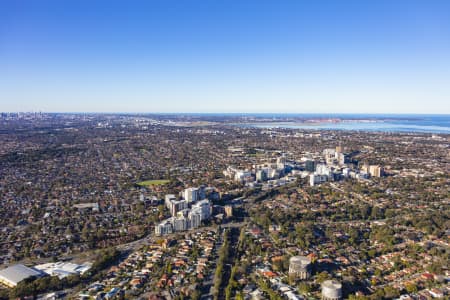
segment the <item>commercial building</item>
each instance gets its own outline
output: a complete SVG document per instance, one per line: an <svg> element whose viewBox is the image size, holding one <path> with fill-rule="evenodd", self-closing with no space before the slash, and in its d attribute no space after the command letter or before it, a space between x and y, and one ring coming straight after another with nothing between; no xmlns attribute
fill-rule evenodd
<svg viewBox="0 0 450 300"><path fill-rule="evenodd" d="M282 156L277 158L277 169L284 170L286 166L286 157L284 156Z"/></svg>
<svg viewBox="0 0 450 300"><path fill-rule="evenodd" d="M327 149L324 149L323 152L324 157L327 163L328 164L332 164L336 158L336 153L335 149L331 148Z"/></svg>
<svg viewBox="0 0 450 300"><path fill-rule="evenodd" d="M316 162L312 160L307 160L305 163L305 167L306 171L310 172L314 172L316 168Z"/></svg>
<svg viewBox="0 0 450 300"><path fill-rule="evenodd" d="M34 268L47 274L51 276L58 276L59 279L61 279L71 275L83 274L91 268L91 264L87 263L80 265L72 263L64 262L57 262L55 263L48 263L34 266Z"/></svg>
<svg viewBox="0 0 450 300"><path fill-rule="evenodd" d="M371 174L369 172L370 167L368 163L364 163L362 167L361 168L361 173Z"/></svg>
<svg viewBox="0 0 450 300"><path fill-rule="evenodd" d="M323 153L325 160L328 165L337 164L341 165L341 166L345 164L346 158L345 154L341 151L343 150L341 146L337 146L336 149L324 149Z"/></svg>
<svg viewBox="0 0 450 300"><path fill-rule="evenodd" d="M381 177L383 175L383 171L381 166L375 165L370 165L369 168L369 174L373 177Z"/></svg>
<svg viewBox="0 0 450 300"><path fill-rule="evenodd" d="M338 163L340 166L344 165L346 161L346 157L345 154L336 152L336 159Z"/></svg>
<svg viewBox="0 0 450 300"><path fill-rule="evenodd" d="M332 170L331 172L331 168L324 164L318 164L316 167L316 174L321 175L331 176Z"/></svg>
<svg viewBox="0 0 450 300"><path fill-rule="evenodd" d="M97 203L79 203L74 205L74 208L76 208L81 211L88 211L90 210L94 212L98 212L99 210L99 204Z"/></svg>
<svg viewBox="0 0 450 300"><path fill-rule="evenodd" d="M350 177L350 172L351 172L350 168L344 168L342 171L342 176L343 174L344 178L346 178Z"/></svg>
<svg viewBox="0 0 450 300"><path fill-rule="evenodd" d="M275 179L275 178L279 178L280 176L283 172L284 171L276 168L269 168L267 171L268 178Z"/></svg>
<svg viewBox="0 0 450 300"><path fill-rule="evenodd" d="M249 171L244 171L240 170L236 172L234 178L235 181L243 182L245 180L252 177L252 173Z"/></svg>
<svg viewBox="0 0 450 300"><path fill-rule="evenodd" d="M267 177L267 172L263 169L261 169L256 171L256 180L260 181L261 182L262 182L266 181L268 176Z"/></svg>
<svg viewBox="0 0 450 300"><path fill-rule="evenodd" d="M0 270L0 284L4 285L10 288L16 287L18 283L25 279L33 276L36 277L42 277L46 274L36 269L27 267L21 264L17 264L2 270Z"/></svg>
<svg viewBox="0 0 450 300"><path fill-rule="evenodd" d="M327 181L328 180L328 176L326 175L311 174L310 177L310 186L314 186L314 185L322 183Z"/></svg>

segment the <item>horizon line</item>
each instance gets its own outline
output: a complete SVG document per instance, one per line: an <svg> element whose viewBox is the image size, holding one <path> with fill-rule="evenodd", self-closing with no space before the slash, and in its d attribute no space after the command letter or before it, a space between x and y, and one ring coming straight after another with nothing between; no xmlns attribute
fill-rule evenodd
<svg viewBox="0 0 450 300"><path fill-rule="evenodd" d="M402 113L394 112L324 112L123 112L117 111L113 112L99 111L98 112L92 111L0 111L0 113L30 113L53 114L104 114L102 115L111 114L141 115L207 115L205 114L214 115L268 115L272 114L281 115L425 115L446 116L450 116L450 113L433 113L401 112Z"/></svg>

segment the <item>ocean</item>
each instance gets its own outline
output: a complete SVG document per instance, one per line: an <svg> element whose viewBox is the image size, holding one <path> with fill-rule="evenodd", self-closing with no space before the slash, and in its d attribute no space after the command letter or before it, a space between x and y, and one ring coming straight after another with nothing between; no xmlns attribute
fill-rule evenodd
<svg viewBox="0 0 450 300"><path fill-rule="evenodd" d="M349 130L379 132L409 132L450 134L450 115L417 115L355 114L244 114L241 116L264 118L264 122L253 121L244 123L234 123L238 126L264 128L287 128L298 129L321 130ZM300 121L282 121L287 118L291 118ZM272 117L273 121L267 120Z"/></svg>

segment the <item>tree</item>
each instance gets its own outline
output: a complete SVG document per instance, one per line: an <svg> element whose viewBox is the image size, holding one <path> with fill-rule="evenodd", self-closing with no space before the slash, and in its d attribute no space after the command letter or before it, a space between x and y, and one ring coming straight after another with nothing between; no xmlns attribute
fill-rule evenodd
<svg viewBox="0 0 450 300"><path fill-rule="evenodd" d="M236 294L235 300L244 300L244 298L242 292L240 292Z"/></svg>
<svg viewBox="0 0 450 300"><path fill-rule="evenodd" d="M9 299L9 294L7 290L5 289L0 289L0 300L5 300Z"/></svg>
<svg viewBox="0 0 450 300"><path fill-rule="evenodd" d="M304 282L301 282L298 287L299 292L302 294L306 294L310 293L312 289L310 285Z"/></svg>
<svg viewBox="0 0 450 300"><path fill-rule="evenodd" d="M381 270L377 268L376 270L375 268L374 275L378 278L380 278L382 275L382 271Z"/></svg>
<svg viewBox="0 0 450 300"><path fill-rule="evenodd" d="M385 298L390 299L396 298L400 296L400 291L390 286L386 286L384 289Z"/></svg>
<svg viewBox="0 0 450 300"><path fill-rule="evenodd" d="M406 284L405 287L406 291L411 294L412 293L416 293L418 290L417 285L413 283L408 283L410 284Z"/></svg>
<svg viewBox="0 0 450 300"><path fill-rule="evenodd" d="M371 298L376 299L383 299L385 296L384 290L382 289L377 289L373 295L372 294Z"/></svg>
<svg viewBox="0 0 450 300"><path fill-rule="evenodd" d="M193 291L190 296L191 298L191 300L199 300L200 298L200 293L197 289Z"/></svg>
<svg viewBox="0 0 450 300"><path fill-rule="evenodd" d="M319 273L316 278L317 282L320 283L321 283L329 279L331 279L330 274L329 276L328 272L324 271L320 273Z"/></svg>
<svg viewBox="0 0 450 300"><path fill-rule="evenodd" d="M352 300L364 300L369 299L368 297L364 296L349 295L349 298L347 299Z"/></svg>

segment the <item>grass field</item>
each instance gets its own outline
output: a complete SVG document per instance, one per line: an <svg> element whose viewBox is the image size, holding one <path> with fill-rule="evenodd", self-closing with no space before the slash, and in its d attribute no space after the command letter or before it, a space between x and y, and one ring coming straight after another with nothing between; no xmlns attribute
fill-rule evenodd
<svg viewBox="0 0 450 300"><path fill-rule="evenodd" d="M148 180L137 183L137 185L141 186L146 187L157 185L162 185L166 184L170 182L170 180L166 180L160 179L162 180Z"/></svg>

